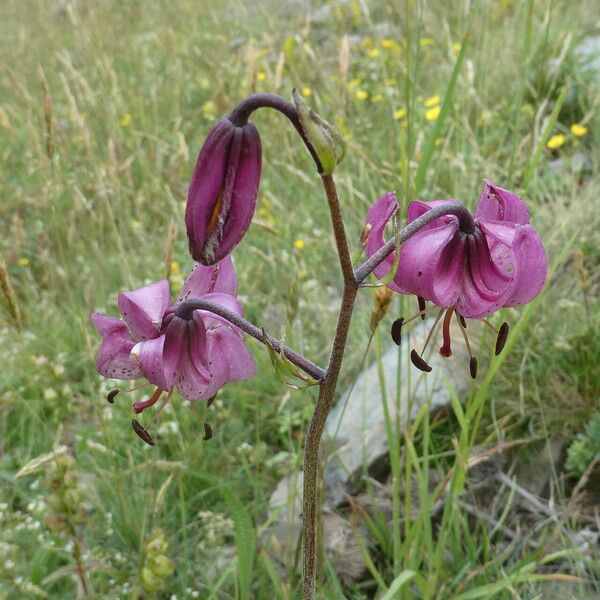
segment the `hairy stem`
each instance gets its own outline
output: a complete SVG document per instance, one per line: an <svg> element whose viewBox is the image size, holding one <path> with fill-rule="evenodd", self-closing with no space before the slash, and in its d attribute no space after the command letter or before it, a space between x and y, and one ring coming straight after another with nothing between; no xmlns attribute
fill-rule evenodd
<svg viewBox="0 0 600 600"><path fill-rule="evenodd" d="M344 226L334 181L332 175L323 175L322 180L329 205L334 234L344 280L344 286L341 305L325 379L321 382L316 405L306 435L304 448L303 483L303 572L304 600L311 600L315 599L317 567L317 516L319 445L326 421L332 405L339 375L358 286L355 280Z"/></svg>
<svg viewBox="0 0 600 600"><path fill-rule="evenodd" d="M272 93L256 93L250 95L240 102L228 117L236 126L243 126L247 121L251 113L260 108L271 108L278 111L288 118L297 131L312 157L317 167L318 173L322 172L322 166L314 149L303 131L297 111L294 105L280 96Z"/></svg>
<svg viewBox="0 0 600 600"><path fill-rule="evenodd" d="M205 310L221 317L231 323L262 343L267 343L277 352L282 354L287 359L313 378L321 382L326 377L326 371L316 365L294 350L284 345L278 340L268 334L262 329L230 310L216 303L201 299L188 299L176 305L174 308L175 315L185 319L191 318L191 313L195 310Z"/></svg>
<svg viewBox="0 0 600 600"><path fill-rule="evenodd" d="M458 204L448 203L448 204L435 207L414 220L401 230L398 234L388 241L374 254L359 267L354 272L354 277L358 285L398 247L404 243L421 229L436 219L448 215L455 215L459 220L459 226L460 230L466 233L470 233L474 231L475 225L473 218L469 211L462 205Z"/></svg>

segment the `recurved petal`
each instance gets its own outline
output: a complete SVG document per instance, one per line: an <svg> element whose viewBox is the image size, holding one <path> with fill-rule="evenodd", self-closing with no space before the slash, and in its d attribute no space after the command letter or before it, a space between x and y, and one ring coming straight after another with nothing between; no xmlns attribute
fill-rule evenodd
<svg viewBox="0 0 600 600"><path fill-rule="evenodd" d="M183 357L176 384L182 395L190 401L202 400L206 400L213 396L221 386L217 382L214 376L210 373L202 372L198 371L191 357L189 352L186 352Z"/></svg>
<svg viewBox="0 0 600 600"><path fill-rule="evenodd" d="M170 389L175 383L183 355L189 342L188 337L188 321L175 316L166 328L162 360L163 358L163 369L165 377L165 384L167 387L161 389Z"/></svg>
<svg viewBox="0 0 600 600"><path fill-rule="evenodd" d="M484 187L476 208L474 216L485 221L504 221L517 224L525 224L529 223L529 211L524 201L517 195L510 191L495 185L484 179Z"/></svg>
<svg viewBox="0 0 600 600"><path fill-rule="evenodd" d="M130 353L134 343L131 339L126 326L121 320L96 313L91 316L92 322L103 338L96 361L96 366L99 373L105 377L125 380L141 378L141 372L135 361L131 358Z"/></svg>
<svg viewBox="0 0 600 600"><path fill-rule="evenodd" d="M159 337L139 342L132 348L131 353L132 357L137 361L145 378L151 383L163 390L169 390L173 384L169 385L169 378L165 370L164 354L165 338L165 334Z"/></svg>
<svg viewBox="0 0 600 600"><path fill-rule="evenodd" d="M210 366L212 372L219 383L219 387L228 382L245 380L251 378L256 372L256 365L253 357L247 348L242 338L231 327L223 326L207 331L207 337L208 353L211 361Z"/></svg>
<svg viewBox="0 0 600 600"><path fill-rule="evenodd" d="M517 226L512 248L514 256L514 286L509 299L505 302L505 306L511 307L530 302L540 293L546 280L548 267L545 250L537 231L530 225Z"/></svg>
<svg viewBox="0 0 600 600"><path fill-rule="evenodd" d="M376 253L385 244L385 229L390 220L399 207L394 192L388 192L373 204L368 211L366 219L366 225L371 227L366 244L366 252L369 257ZM394 258L393 252L374 270L374 274L380 279L385 277L393 266Z"/></svg>
<svg viewBox="0 0 600 600"><path fill-rule="evenodd" d="M159 332L164 314L170 305L169 286L165 279L134 291L119 293L118 302L121 313L134 341L141 341L157 337Z"/></svg>
<svg viewBox="0 0 600 600"><path fill-rule="evenodd" d="M408 240L401 248L398 271L394 280L397 286L409 293L413 293L426 299L441 307L448 307L454 304L460 290L460 284L461 272L464 267L464 241L462 236L458 234L458 220L451 220L444 225L431 229L425 229L420 231Z"/></svg>
<svg viewBox="0 0 600 600"><path fill-rule="evenodd" d="M412 201L409 205L407 211L407 217L408 223L410 223L430 210L442 205L462 205L462 203L455 199L448 199L446 200L436 200L428 202L417 200ZM431 229L445 225L451 220L458 220L453 214L436 219L421 229L424 230Z"/></svg>
<svg viewBox="0 0 600 600"><path fill-rule="evenodd" d="M467 237L466 264L463 272L461 284L461 293L456 303L457 311L463 316L469 318L480 318L492 313L505 305L505 301L510 295L513 287L514 275L512 266L514 258L509 247L502 248L502 242L496 241L496 255L505 257L502 264L498 264L493 258L485 235L481 232L477 235Z"/></svg>
<svg viewBox="0 0 600 600"><path fill-rule="evenodd" d="M215 292L220 292L233 295L237 295L237 277L232 262L231 257L227 256L217 264L212 266L205 266L199 263L195 263L180 291L176 301L177 303L192 298L199 298L208 293Z"/></svg>
<svg viewBox="0 0 600 600"><path fill-rule="evenodd" d="M189 188L185 216L190 252L194 260L200 260L207 238L207 230L213 219L215 211L219 211L219 203L224 183L228 162L230 146L236 127L228 118L224 118L213 127L200 151Z"/></svg>

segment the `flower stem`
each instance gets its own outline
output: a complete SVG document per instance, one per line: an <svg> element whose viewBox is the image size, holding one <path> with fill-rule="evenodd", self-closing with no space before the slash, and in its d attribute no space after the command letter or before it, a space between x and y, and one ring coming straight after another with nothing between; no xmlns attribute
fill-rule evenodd
<svg viewBox="0 0 600 600"><path fill-rule="evenodd" d="M374 254L359 267L354 272L354 277L358 285L380 264L399 246L403 244L421 229L438 218L448 215L454 215L458 217L460 230L466 233L470 233L474 231L475 225L473 218L469 211L463 206L459 204L450 203L435 207L414 220L401 230L398 234L388 241Z"/></svg>
<svg viewBox="0 0 600 600"><path fill-rule="evenodd" d="M201 299L188 299L176 305L174 309L176 315L188 320L190 314L195 310L205 310L221 317L245 332L262 343L268 343L275 351L284 355L287 359L313 378L321 382L326 377L326 371L316 365L294 350L284 345L278 340L268 334L262 329L230 310L216 303Z"/></svg>
<svg viewBox="0 0 600 600"><path fill-rule="evenodd" d="M325 378L320 385L319 393L311 420L307 430L304 448L303 483L303 578L304 600L311 600L315 599L317 567L317 516L319 444L333 401L341 366L358 286L355 280L344 226L334 181L332 175L322 175L322 181L329 205L333 229L344 280L344 286L340 310Z"/></svg>
<svg viewBox="0 0 600 600"><path fill-rule="evenodd" d="M243 126L247 121L251 113L260 108L271 108L276 110L285 115L298 132L317 167L318 172L321 173L323 169L319 159L314 149L303 131L296 108L293 104L282 97L278 95L270 93L256 93L248 96L238 104L228 117L236 126Z"/></svg>

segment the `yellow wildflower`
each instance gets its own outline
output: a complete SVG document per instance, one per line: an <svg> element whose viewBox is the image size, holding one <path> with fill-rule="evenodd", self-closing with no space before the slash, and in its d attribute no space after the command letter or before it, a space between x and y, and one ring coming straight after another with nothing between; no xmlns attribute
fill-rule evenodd
<svg viewBox="0 0 600 600"><path fill-rule="evenodd" d="M434 40L431 38L423 38L420 40L420 44L423 48L424 47L430 46L434 44Z"/></svg>
<svg viewBox="0 0 600 600"><path fill-rule="evenodd" d="M309 87L303 87L301 90L302 95L306 97L308 97L312 95L312 89Z"/></svg>
<svg viewBox="0 0 600 600"><path fill-rule="evenodd" d="M571 125L570 129L571 133L577 137L581 137L586 135L588 131L588 127L582 124L576 123L575 123Z"/></svg>
<svg viewBox="0 0 600 600"><path fill-rule="evenodd" d="M348 84L349 87L352 88L358 87L362 82L362 79L358 78L353 78Z"/></svg>
<svg viewBox="0 0 600 600"><path fill-rule="evenodd" d="M381 41L381 45L384 49L391 50L400 50L401 48L399 44L393 40L391 39L382 39Z"/></svg>
<svg viewBox="0 0 600 600"><path fill-rule="evenodd" d="M305 248L305 244L304 240L300 239L296 239L294 242L294 248L297 250L302 250Z"/></svg>
<svg viewBox="0 0 600 600"><path fill-rule="evenodd" d="M29 259L27 258L21 258L17 260L18 264L18 265L24 267L29 265Z"/></svg>
<svg viewBox="0 0 600 600"><path fill-rule="evenodd" d="M386 86L392 86L396 85L397 82L395 78L389 78L384 81Z"/></svg>
<svg viewBox="0 0 600 600"><path fill-rule="evenodd" d="M451 44L451 49L455 52L457 53L460 52L462 45L460 42L455 42Z"/></svg>
<svg viewBox="0 0 600 600"><path fill-rule="evenodd" d="M129 113L125 113L121 118L118 123L123 127L128 127L132 122L132 115Z"/></svg>
<svg viewBox="0 0 600 600"><path fill-rule="evenodd" d="M398 108L398 109L394 111L394 118L398 120L399 120L406 116L407 112L408 111L404 108Z"/></svg>
<svg viewBox="0 0 600 600"><path fill-rule="evenodd" d="M355 94L356 98L359 100L364 100L368 98L368 92L365 90L357 90Z"/></svg>
<svg viewBox="0 0 600 600"><path fill-rule="evenodd" d="M424 102L425 107L430 108L439 105L441 100L439 95L435 95L426 99Z"/></svg>
<svg viewBox="0 0 600 600"><path fill-rule="evenodd" d="M441 111L441 107L440 106L436 106L432 108L430 108L426 111L425 116L426 120L431 121L436 121L439 116Z"/></svg>
<svg viewBox="0 0 600 600"><path fill-rule="evenodd" d="M368 55L369 58L375 58L379 56L380 52L378 48L373 48L369 50Z"/></svg>
<svg viewBox="0 0 600 600"><path fill-rule="evenodd" d="M180 264L178 261L174 260L171 263L170 267L171 273L172 275L177 276L181 274Z"/></svg>
<svg viewBox="0 0 600 600"><path fill-rule="evenodd" d="M265 72L261 71L257 73L256 77L257 81L263 81L267 79L267 75Z"/></svg>
<svg viewBox="0 0 600 600"><path fill-rule="evenodd" d="M383 99L383 94L379 93L374 95L373 95L371 99L373 103L377 103L382 101Z"/></svg>
<svg viewBox="0 0 600 600"><path fill-rule="evenodd" d="M547 148L552 149L557 149L565 143L566 139L565 135L561 133L562 134L555 134L548 140L546 144Z"/></svg>

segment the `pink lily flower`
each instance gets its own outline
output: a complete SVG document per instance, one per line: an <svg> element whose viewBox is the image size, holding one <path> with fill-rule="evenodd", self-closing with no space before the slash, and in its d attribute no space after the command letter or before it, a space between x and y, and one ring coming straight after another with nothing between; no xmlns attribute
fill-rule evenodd
<svg viewBox="0 0 600 600"><path fill-rule="evenodd" d="M105 377L125 380L143 378L158 387L150 401L134 403L134 411L140 412L157 401L162 392L177 388L187 400L208 400L227 382L246 380L255 374L255 361L243 342L243 333L223 318L205 310L191 310L182 316L175 313L176 305L193 298L207 300L221 305L242 317L243 309L237 298L237 278L229 256L213 267L195 265L183 286L174 304L170 301L168 281L163 280L133 291L120 293L118 301L122 319L96 313L91 316L92 322L103 338L97 359L97 370Z"/></svg>
<svg viewBox="0 0 600 600"><path fill-rule="evenodd" d="M515 194L486 180L474 214L474 227L472 231L461 231L457 216L449 215L436 219L408 240L400 249L398 270L389 287L397 292L415 294L443 308L453 308L460 316L468 318L482 318L503 307L512 307L529 302L538 295L544 284L547 273L547 259L543 245L537 232L529 223L529 213L525 202ZM366 245L367 254L371 257L384 243L384 229L398 208L395 194L389 193L378 200L369 210L366 221L371 227ZM456 200L442 200L427 202L417 200L410 203L408 210L408 223L437 206L450 203L461 204ZM391 255L374 270L378 278L383 278L392 266L395 257Z"/></svg>

